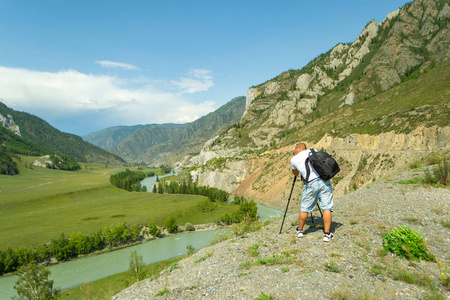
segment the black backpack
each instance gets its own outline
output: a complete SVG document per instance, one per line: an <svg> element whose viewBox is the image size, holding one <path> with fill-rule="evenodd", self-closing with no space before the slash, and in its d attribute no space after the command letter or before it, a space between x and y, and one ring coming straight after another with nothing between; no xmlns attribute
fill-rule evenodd
<svg viewBox="0 0 450 300"><path fill-rule="evenodd" d="M309 157L305 160L305 166L307 171L307 175L303 182L308 183L311 170L310 169L308 162L309 161L314 169L319 175L323 180L328 180L334 177L340 170L339 166L334 158L326 152L322 151L315 151L314 149L310 149Z"/></svg>

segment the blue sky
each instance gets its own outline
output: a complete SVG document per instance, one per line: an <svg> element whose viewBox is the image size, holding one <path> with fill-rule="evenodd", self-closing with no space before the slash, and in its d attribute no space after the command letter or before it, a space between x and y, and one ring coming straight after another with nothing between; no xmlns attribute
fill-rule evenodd
<svg viewBox="0 0 450 300"><path fill-rule="evenodd" d="M304 0L276 1L169 1L37 0L0 0L0 100L13 109L35 114L62 131L82 135L112 126L175 122L182 123L192 121L218 108L236 96L245 96L249 87L266 81L289 69L300 69L316 56L327 51L340 42L353 42L370 20L383 21L386 16L408 2L404 0L334 0L308 1Z"/></svg>

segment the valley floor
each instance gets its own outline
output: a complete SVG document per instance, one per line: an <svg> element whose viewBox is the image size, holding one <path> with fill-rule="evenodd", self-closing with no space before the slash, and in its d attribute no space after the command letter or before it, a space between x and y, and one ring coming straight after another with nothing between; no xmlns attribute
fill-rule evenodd
<svg viewBox="0 0 450 300"><path fill-rule="evenodd" d="M336 236L329 244L322 241L322 226L314 226L308 218L304 238L300 239L294 237L298 211L286 218L283 233L279 234L281 220L275 221L256 232L249 233L244 237L235 236L221 243L202 249L193 255L180 261L172 271L164 270L158 279L142 281L122 291L112 299L264 299L262 293L277 299L450 299L450 290L442 285L442 266L450 266L450 240L448 224L450 217L450 189L398 183L401 179L411 179L412 171L408 171L391 180L382 180L372 185L335 199L332 229ZM414 262L388 254L382 255L382 234L400 225L406 225L421 232L428 248L436 258L437 262ZM316 225L322 223L317 210L314 214Z"/></svg>

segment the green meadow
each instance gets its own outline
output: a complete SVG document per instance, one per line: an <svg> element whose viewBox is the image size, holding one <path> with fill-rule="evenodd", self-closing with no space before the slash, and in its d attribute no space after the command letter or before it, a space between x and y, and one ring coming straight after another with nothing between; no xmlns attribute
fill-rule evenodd
<svg viewBox="0 0 450 300"><path fill-rule="evenodd" d="M225 212L233 212L238 209L238 205L220 204L213 212L204 212L198 207L201 202L209 200L205 196L172 194L165 195L141 192L128 192L112 186L109 181L110 175L120 169L96 164L82 164L82 170L74 172L55 170L38 167L28 168L35 158L22 156L18 164L20 171L19 175L12 176L0 175L0 250L8 247L15 248L22 246L36 246L50 241L59 237L62 232L68 237L72 232L80 232L86 234L94 232L106 226L116 225L126 221L128 225L139 224L146 225L152 220L161 226L166 218L171 215L175 217L178 225L183 225L187 222L194 224L214 222Z"/></svg>

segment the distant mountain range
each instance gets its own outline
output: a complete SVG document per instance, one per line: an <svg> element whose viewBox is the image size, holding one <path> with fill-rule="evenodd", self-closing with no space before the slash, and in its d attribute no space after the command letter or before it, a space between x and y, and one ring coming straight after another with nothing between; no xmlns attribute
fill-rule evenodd
<svg viewBox="0 0 450 300"><path fill-rule="evenodd" d="M87 141L118 155L129 162L149 164L172 164L183 159L186 155L190 156L198 154L206 141L218 134L224 132L234 124L240 120L245 110L245 104L246 98L242 96L234 98L224 105L215 111L204 116L191 123L185 124L155 124L131 126L127 126L111 127L82 137Z"/></svg>
<svg viewBox="0 0 450 300"><path fill-rule="evenodd" d="M123 159L116 155L108 152L103 149L85 141L81 137L71 134L62 132L51 126L45 121L38 117L28 113L12 110L0 101L0 146L2 151L2 155L11 155L15 154L34 155L61 154L80 162L94 162L115 165L121 165L126 163Z"/></svg>

